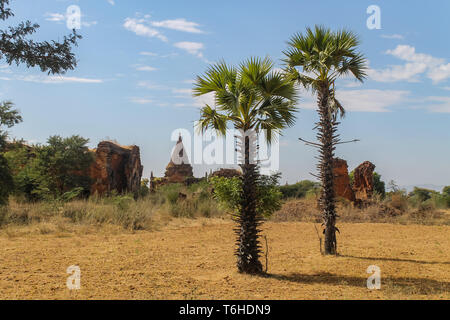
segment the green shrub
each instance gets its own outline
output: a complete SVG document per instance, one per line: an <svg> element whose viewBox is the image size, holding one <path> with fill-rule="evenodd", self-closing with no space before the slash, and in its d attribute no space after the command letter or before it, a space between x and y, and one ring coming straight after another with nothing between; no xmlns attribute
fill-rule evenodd
<svg viewBox="0 0 450 320"><path fill-rule="evenodd" d="M281 204L282 194L278 186L278 182L280 178L279 174L276 175L268 176L261 175L257 185L258 199L257 209L259 213L266 217L268 217L281 208ZM214 177L209 180L213 188L214 196L224 207L238 213L240 212L240 203L242 191L242 180L238 177L229 178L221 177Z"/></svg>
<svg viewBox="0 0 450 320"><path fill-rule="evenodd" d="M411 197L416 197L417 201L420 203L425 201L429 199L431 199L432 194L436 192L435 191L422 188L414 187L414 190L408 195Z"/></svg>
<svg viewBox="0 0 450 320"><path fill-rule="evenodd" d="M385 182L381 180L381 175L376 172L373 173L374 192L378 194L382 199L384 199L386 192Z"/></svg>
<svg viewBox="0 0 450 320"><path fill-rule="evenodd" d="M292 185L288 185L280 186L279 189L282 194L283 199L292 198L303 198L307 196L307 195L316 194L320 189L320 185L319 183L307 180L304 180Z"/></svg>

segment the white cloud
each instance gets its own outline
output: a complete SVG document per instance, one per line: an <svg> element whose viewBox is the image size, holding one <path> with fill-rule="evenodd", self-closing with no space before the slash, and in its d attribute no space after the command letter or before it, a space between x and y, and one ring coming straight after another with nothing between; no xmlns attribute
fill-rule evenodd
<svg viewBox="0 0 450 320"><path fill-rule="evenodd" d="M365 89L359 90L341 90L336 92L337 98L344 107L346 111L371 112L390 112L389 108L400 104L406 101L410 93L409 91L391 90ZM310 93L303 90L301 96L302 98L298 106L302 109L317 109L316 99Z"/></svg>
<svg viewBox="0 0 450 320"><path fill-rule="evenodd" d="M174 97L179 98L180 98L184 100L184 102L181 102L174 105L180 107L185 107L202 108L206 106L206 104L213 108L215 107L215 97L214 93L210 93L197 97L193 97L191 89L172 89L172 92L176 94L178 93L179 95Z"/></svg>
<svg viewBox="0 0 450 320"><path fill-rule="evenodd" d="M443 64L436 67L432 69L428 72L428 77L435 83L437 83L447 79L448 78L450 78L450 63L446 64Z"/></svg>
<svg viewBox="0 0 450 320"><path fill-rule="evenodd" d="M382 38L389 39L394 39L403 40L404 38L404 36L399 34L392 34L390 35L381 35Z"/></svg>
<svg viewBox="0 0 450 320"><path fill-rule="evenodd" d="M55 76L36 76L31 75L27 76L20 76L16 79L28 82L32 82L49 84L66 83L101 83L105 82L101 79L83 78L77 77Z"/></svg>
<svg viewBox="0 0 450 320"><path fill-rule="evenodd" d="M167 37L160 32L157 28L162 28L185 32L192 33L205 33L199 29L200 24L181 18L168 20L158 21L150 21L151 15L144 15L142 19L142 14L137 13L136 16L139 18L126 18L124 23L124 27L140 36L153 37L159 38L161 40L166 42L168 41Z"/></svg>
<svg viewBox="0 0 450 320"><path fill-rule="evenodd" d="M136 70L141 71L145 71L149 72L158 70L159 69L149 66L135 66Z"/></svg>
<svg viewBox="0 0 450 320"><path fill-rule="evenodd" d="M212 92L211 92L198 97L194 97L194 106L201 108L205 106L206 104L213 108L215 107L215 94Z"/></svg>
<svg viewBox="0 0 450 320"><path fill-rule="evenodd" d="M428 108L431 112L440 113L450 113L450 97L431 96L426 99L432 102L428 107Z"/></svg>
<svg viewBox="0 0 450 320"><path fill-rule="evenodd" d="M139 83L138 81L138 86L146 89L153 90L167 90L168 88L166 86L155 84L151 82L145 81L140 81Z"/></svg>
<svg viewBox="0 0 450 320"><path fill-rule="evenodd" d="M144 19L126 18L123 26L128 30L134 32L136 35L141 36L148 37L150 38L155 37L165 42L169 41L166 37L157 30L146 25L145 26L146 21Z"/></svg>
<svg viewBox="0 0 450 320"><path fill-rule="evenodd" d="M344 90L336 93L338 99L347 111L374 112L388 112L389 108L405 102L409 94L409 91L392 90L363 89L365 90Z"/></svg>
<svg viewBox="0 0 450 320"><path fill-rule="evenodd" d="M11 74L13 73L9 67L9 65L5 64L1 65L0 66L0 73L4 73Z"/></svg>
<svg viewBox="0 0 450 320"><path fill-rule="evenodd" d="M415 48L411 46L407 45L399 45L393 50L387 50L386 54L390 54L400 59L412 62L423 63L432 66L439 64L444 62L444 59L437 58L430 56L432 55L416 53Z"/></svg>
<svg viewBox="0 0 450 320"><path fill-rule="evenodd" d="M113 0L107 0L107 1L109 4L114 6L115 5L115 1Z"/></svg>
<svg viewBox="0 0 450 320"><path fill-rule="evenodd" d="M192 89L172 89L172 91L173 93L187 96L192 96Z"/></svg>
<svg viewBox="0 0 450 320"><path fill-rule="evenodd" d="M174 106L179 108L180 107L193 107L193 105L189 103L175 103Z"/></svg>
<svg viewBox="0 0 450 320"><path fill-rule="evenodd" d="M147 56L158 56L158 54L151 52L141 52L138 54L142 55Z"/></svg>
<svg viewBox="0 0 450 320"><path fill-rule="evenodd" d="M149 104L154 102L153 100L145 98L140 98L134 97L136 98L132 98L129 100L133 103L140 104L144 105L142 104Z"/></svg>
<svg viewBox="0 0 450 320"><path fill-rule="evenodd" d="M93 26L98 24L98 22L97 21L93 21L89 22L82 21L81 24L83 26L88 27Z"/></svg>
<svg viewBox="0 0 450 320"><path fill-rule="evenodd" d="M200 58L203 58L203 53L201 52L204 48L204 47L203 43L197 42L191 42L185 41L183 42L178 42L174 44L174 46Z"/></svg>
<svg viewBox="0 0 450 320"><path fill-rule="evenodd" d="M408 63L404 65L397 65L389 67L385 69L379 70L369 69L367 72L370 78L378 82L394 82L398 81L419 82L418 75L423 74L427 69L427 65L423 63Z"/></svg>
<svg viewBox="0 0 450 320"><path fill-rule="evenodd" d="M65 21L66 20L66 16L62 14L58 13L46 13L45 16L47 16L46 21L59 22Z"/></svg>
<svg viewBox="0 0 450 320"><path fill-rule="evenodd" d="M48 17L44 20L48 21L60 23L62 23L66 21L68 17L66 14L56 13L46 13L45 16ZM82 19L81 24L81 26L88 27L95 25L99 24L98 23L97 21L83 21Z"/></svg>
<svg viewBox="0 0 450 320"><path fill-rule="evenodd" d="M166 28L179 31L193 33L202 33L204 32L197 27L201 26L197 23L189 21L183 18L182 18L177 19L160 21L155 21L151 22L151 25L155 27L159 27Z"/></svg>
<svg viewBox="0 0 450 320"><path fill-rule="evenodd" d="M417 53L414 47L407 45L398 45L395 49L386 51L386 53L406 62L404 65L394 65L382 70L369 69L368 72L369 77L376 81L383 82L391 82L402 81L415 82L419 81L419 75L424 74L435 83L437 83L450 78L450 63L445 64L445 59L437 58L427 54Z"/></svg>
<svg viewBox="0 0 450 320"><path fill-rule="evenodd" d="M354 88L362 86L362 83L360 81L348 80L340 80L338 83L338 87L339 85L345 88Z"/></svg>

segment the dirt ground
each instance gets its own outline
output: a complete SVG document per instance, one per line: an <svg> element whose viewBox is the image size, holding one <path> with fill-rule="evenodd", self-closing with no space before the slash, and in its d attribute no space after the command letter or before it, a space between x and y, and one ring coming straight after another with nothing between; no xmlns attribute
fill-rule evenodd
<svg viewBox="0 0 450 320"><path fill-rule="evenodd" d="M101 231L97 233L77 234L63 232L44 234L0 234L0 299L7 299L450 299L450 226L433 226L377 224L338 224L342 234L338 236L339 256L325 257L320 255L318 238L313 223L266 223L263 228L269 244L268 277L247 276L237 273L235 266L233 225L230 221L199 219L183 225L182 221L168 226L159 231L130 233ZM81 269L81 289L69 291L66 286L67 268L72 265L78 265ZM369 265L377 265L381 270L381 290L368 290L365 283L370 275L366 272Z"/></svg>

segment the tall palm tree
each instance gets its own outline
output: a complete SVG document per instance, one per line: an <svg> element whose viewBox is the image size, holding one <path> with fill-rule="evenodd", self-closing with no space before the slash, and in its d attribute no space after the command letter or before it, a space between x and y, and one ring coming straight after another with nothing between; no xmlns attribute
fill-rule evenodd
<svg viewBox="0 0 450 320"><path fill-rule="evenodd" d="M334 32L321 26L315 26L314 30L308 27L305 34L295 34L288 43L289 47L284 53L286 57L287 71L301 85L317 94L318 113L321 118L317 124L318 132L317 136L319 143L308 143L319 148L320 152L320 161L318 165L322 187L322 191L319 203L322 211L324 221L325 247L325 254L335 254L337 249L336 234L336 215L334 185L333 160L336 145L340 143L337 133L337 115L344 116L345 112L343 107L335 97L335 81L342 76L354 76L357 80L362 82L366 76L366 60L362 54L356 51L360 43L358 38L354 33L344 30Z"/></svg>
<svg viewBox="0 0 450 320"><path fill-rule="evenodd" d="M260 255L259 228L263 220L257 209L258 195L257 187L259 172L255 157L255 133L265 130L267 143L271 143L275 133L279 133L282 129L294 125L296 108L296 95L293 81L287 78L280 72L273 70L273 62L269 59L250 58L242 63L237 67L230 66L223 62L218 63L208 68L203 76L198 76L194 88L194 96L201 96L210 93L214 94L216 108L206 104L201 110L201 115L198 127L201 131L212 129L221 135L226 134L226 130L229 123L242 133L241 157L242 181L242 187L239 212L235 215L235 221L239 224L236 230L237 238L237 267L240 272L253 274L262 273L262 265L259 259Z"/></svg>

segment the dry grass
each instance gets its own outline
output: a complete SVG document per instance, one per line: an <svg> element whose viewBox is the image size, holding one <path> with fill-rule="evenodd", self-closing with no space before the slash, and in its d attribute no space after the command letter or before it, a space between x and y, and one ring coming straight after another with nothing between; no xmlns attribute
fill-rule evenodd
<svg viewBox="0 0 450 320"><path fill-rule="evenodd" d="M416 208L409 206L397 206L396 202L394 201L384 203L380 201L375 201L370 205L361 209L356 207L350 202L341 199L337 204L337 212L339 216L339 221L353 223L379 223L402 224L439 225L446 225L450 226L450 209L438 209L431 207ZM273 215L272 220L279 222L299 221L306 222L322 222L321 214L317 206L317 201L314 197L308 199L294 199L286 201L280 210Z"/></svg>
<svg viewBox="0 0 450 320"><path fill-rule="evenodd" d="M178 200L178 190L167 190L165 194L159 194L137 201L123 197L82 201L31 204L11 202L0 229L0 299L450 299L450 210L407 210L398 216L390 214L379 204L360 210L346 203L340 203L338 210L340 217L338 225L342 234L338 236L339 256L327 257L321 256L314 223L321 220L313 199L289 200L262 229L269 242L269 274L265 277L256 277L238 274L235 267L233 223L215 203L196 191L191 191L186 200ZM66 268L72 265L81 266L82 290L70 292L66 286ZM368 265L378 265L382 272L382 290L370 291L366 287Z"/></svg>
<svg viewBox="0 0 450 320"><path fill-rule="evenodd" d="M6 228L0 233L0 299L7 299L450 299L450 226L401 225L365 223L352 224L340 223L341 234L338 239L340 256L325 257L320 255L316 232L312 223L296 222L267 222L263 228L269 240L269 276L257 277L238 274L235 267L233 223L222 219L176 219L169 221L157 231L140 231L130 232L118 227L105 225L82 233L82 228L95 228L87 225L80 225L75 230L54 230L55 224L37 224L14 229ZM69 291L66 287L66 268L71 265L81 266L81 291ZM366 288L367 268L370 264L381 267L382 289L371 291ZM23 230L22 234L8 235L8 229L12 232ZM26 228L39 228L31 231Z"/></svg>

